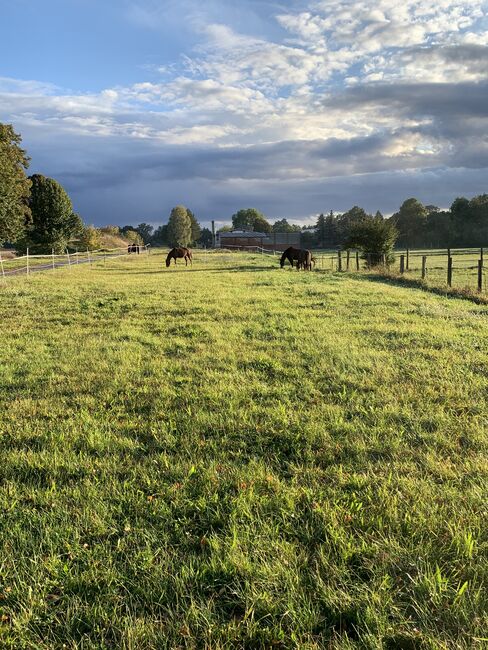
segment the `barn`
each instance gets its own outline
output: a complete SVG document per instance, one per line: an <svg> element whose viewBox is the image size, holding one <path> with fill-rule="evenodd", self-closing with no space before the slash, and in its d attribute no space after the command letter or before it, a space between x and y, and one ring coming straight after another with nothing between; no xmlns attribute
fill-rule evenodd
<svg viewBox="0 0 488 650"><path fill-rule="evenodd" d="M266 233L251 231L233 230L235 231L216 233L216 247L236 249L247 249L250 247L259 247L271 250L277 250L282 251L291 246L300 247L301 239L301 232L282 233L276 232Z"/></svg>

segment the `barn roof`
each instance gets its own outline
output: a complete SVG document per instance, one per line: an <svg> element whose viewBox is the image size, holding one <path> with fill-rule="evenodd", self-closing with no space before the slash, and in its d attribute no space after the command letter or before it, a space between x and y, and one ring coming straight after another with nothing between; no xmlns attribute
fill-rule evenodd
<svg viewBox="0 0 488 650"><path fill-rule="evenodd" d="M267 233L258 232L254 231L249 231L236 230L228 232L223 232L219 233L221 238L261 238L268 237Z"/></svg>

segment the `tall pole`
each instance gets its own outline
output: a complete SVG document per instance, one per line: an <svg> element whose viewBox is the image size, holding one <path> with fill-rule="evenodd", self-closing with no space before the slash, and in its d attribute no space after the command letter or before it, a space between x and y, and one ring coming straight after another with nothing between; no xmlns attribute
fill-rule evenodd
<svg viewBox="0 0 488 650"><path fill-rule="evenodd" d="M212 231L212 248L215 248L216 246L215 233L215 221L213 220L211 221Z"/></svg>

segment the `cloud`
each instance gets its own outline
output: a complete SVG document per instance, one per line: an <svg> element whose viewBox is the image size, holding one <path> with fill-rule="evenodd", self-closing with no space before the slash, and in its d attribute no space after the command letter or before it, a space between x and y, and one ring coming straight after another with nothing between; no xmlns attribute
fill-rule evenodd
<svg viewBox="0 0 488 650"><path fill-rule="evenodd" d="M415 194L414 184L424 191L424 178L431 179L433 196L428 202L446 203L461 181L482 191L480 170L488 168L488 35L483 0L404 0L380 0L373 6L365 0L309 1L301 11L275 7L272 27L264 29L271 3L213 0L205 5L192 0L161 2L140 0L126 4L126 19L141 29L174 29L184 19L197 44L185 51L184 57L159 67L161 72L124 86L109 86L99 93L77 92L45 82L0 78L0 111L3 121L12 121L22 133L36 169L62 179L94 220L114 221L109 202L128 221L130 210L144 209L154 218L160 214L162 195L166 201L185 202L187 194L206 217L258 199L271 214L297 217L300 204L304 215L326 209L345 209L354 191L354 204L373 200L365 181L382 192L374 207L387 211L403 187Z"/></svg>

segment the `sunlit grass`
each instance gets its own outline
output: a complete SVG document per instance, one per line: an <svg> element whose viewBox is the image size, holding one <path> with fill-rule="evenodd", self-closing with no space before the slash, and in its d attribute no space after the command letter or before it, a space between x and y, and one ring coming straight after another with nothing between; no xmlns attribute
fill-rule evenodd
<svg viewBox="0 0 488 650"><path fill-rule="evenodd" d="M488 307L374 281L366 276L280 270L272 256L201 253L188 270L182 264L163 270L164 255L152 255L12 279L1 289L0 419L0 647L11 648L272 648L482 648L487 628L487 483Z"/></svg>

